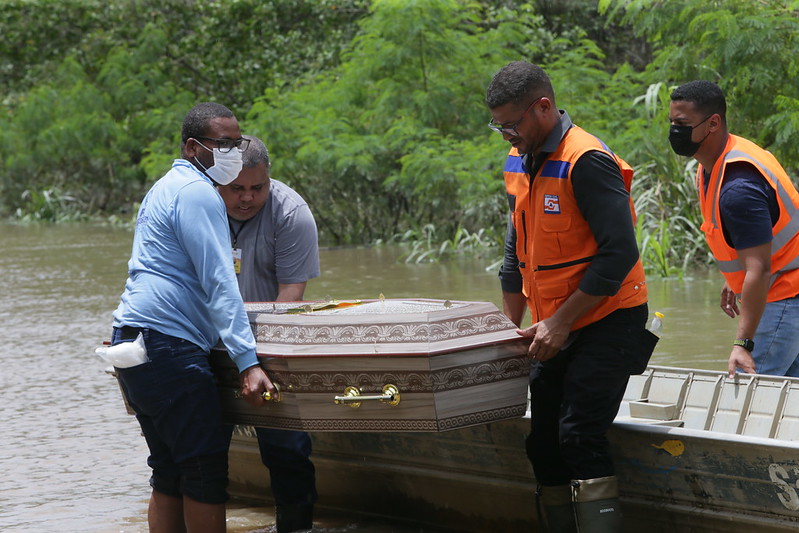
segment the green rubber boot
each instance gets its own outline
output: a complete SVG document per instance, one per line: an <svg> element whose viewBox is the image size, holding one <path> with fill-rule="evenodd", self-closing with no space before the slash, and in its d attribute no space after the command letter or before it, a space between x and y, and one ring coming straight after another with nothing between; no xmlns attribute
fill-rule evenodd
<svg viewBox="0 0 799 533"><path fill-rule="evenodd" d="M570 485L548 486L537 485L536 498L539 522L542 530L547 533L577 533L574 509L572 505L572 493Z"/></svg>
<svg viewBox="0 0 799 533"><path fill-rule="evenodd" d="M618 494L618 485L616 476L607 477L584 480L573 480L571 484L572 496L575 511L578 533L620 533L622 529L622 516Z"/></svg>

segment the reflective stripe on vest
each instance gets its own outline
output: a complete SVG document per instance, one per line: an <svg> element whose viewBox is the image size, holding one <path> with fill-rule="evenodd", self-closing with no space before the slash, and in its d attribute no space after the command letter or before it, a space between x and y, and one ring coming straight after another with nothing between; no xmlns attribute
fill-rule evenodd
<svg viewBox="0 0 799 533"><path fill-rule="evenodd" d="M724 275L733 290L737 293L741 292L745 270L734 249L727 244L720 226L718 199L724 170L729 163L743 161L752 164L775 191L780 211L779 218L772 231L773 237L771 243L772 273L769 284L770 289L781 275L799 268L799 194L775 158L772 167L765 162L773 158L767 152L753 143L731 134L720 162L715 165L705 194L700 188L700 197L703 201L702 211L706 221L708 216L713 229L717 230L717 236L711 238L708 228L703 228L719 269ZM769 301L790 297L795 294L769 294ZM697 174L697 181L701 187L703 169L700 165ZM729 259L718 258L719 248L723 249Z"/></svg>

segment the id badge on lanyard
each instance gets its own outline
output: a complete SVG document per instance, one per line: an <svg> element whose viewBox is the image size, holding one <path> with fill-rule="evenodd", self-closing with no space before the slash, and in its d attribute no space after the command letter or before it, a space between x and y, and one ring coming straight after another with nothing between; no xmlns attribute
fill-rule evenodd
<svg viewBox="0 0 799 533"><path fill-rule="evenodd" d="M237 275L241 273L241 266L243 253L242 249L237 247L238 237L249 219L240 223L238 230L234 230L231 219L228 216L228 221L232 239L232 253L234 268L235 272Z"/></svg>
<svg viewBox="0 0 799 533"><path fill-rule="evenodd" d="M233 261L235 272L238 275L241 271L242 253L242 249L238 248L233 248L232 253Z"/></svg>

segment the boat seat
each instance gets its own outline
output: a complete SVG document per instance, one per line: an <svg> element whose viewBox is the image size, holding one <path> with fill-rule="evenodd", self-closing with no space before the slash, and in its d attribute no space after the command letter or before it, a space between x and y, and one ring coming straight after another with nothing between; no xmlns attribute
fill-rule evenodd
<svg viewBox="0 0 799 533"><path fill-rule="evenodd" d="M647 375L645 385L638 388L640 395L635 399L630 399L625 414L634 419L642 419L652 421L671 421L679 419L681 408L684 402L688 383L690 379L690 372L671 372L667 373L660 371L654 370Z"/></svg>
<svg viewBox="0 0 799 533"><path fill-rule="evenodd" d="M620 422L669 426L747 436L799 441L799 378L777 376L738 374L733 378L728 378L726 372L720 371L649 366L643 374L631 377L616 420Z"/></svg>
<svg viewBox="0 0 799 533"><path fill-rule="evenodd" d="M629 402L629 412L631 418L648 419L652 420L667 421L674 420L678 412L678 405L675 403L670 403L652 402L647 399L643 399Z"/></svg>

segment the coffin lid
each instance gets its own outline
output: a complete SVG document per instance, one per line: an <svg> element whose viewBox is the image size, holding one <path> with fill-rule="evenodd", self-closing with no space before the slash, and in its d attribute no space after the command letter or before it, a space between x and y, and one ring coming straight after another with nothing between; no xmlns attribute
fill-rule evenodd
<svg viewBox="0 0 799 533"><path fill-rule="evenodd" d="M516 327L493 303L432 299L409 298L400 299L351 300L338 302L245 303L256 340L258 353L260 357L307 356L426 356L521 340Z"/></svg>

